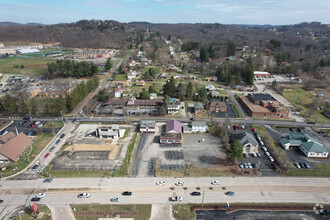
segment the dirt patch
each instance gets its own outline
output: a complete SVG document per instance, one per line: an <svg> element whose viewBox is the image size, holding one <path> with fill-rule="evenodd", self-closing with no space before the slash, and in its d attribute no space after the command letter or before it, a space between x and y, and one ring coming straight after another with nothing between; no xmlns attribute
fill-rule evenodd
<svg viewBox="0 0 330 220"><path fill-rule="evenodd" d="M120 148L120 146L116 145L100 145L82 144L78 144L74 145L71 145L65 148L64 151L110 151L109 156L108 154L108 159L112 160L116 158L119 150Z"/></svg>

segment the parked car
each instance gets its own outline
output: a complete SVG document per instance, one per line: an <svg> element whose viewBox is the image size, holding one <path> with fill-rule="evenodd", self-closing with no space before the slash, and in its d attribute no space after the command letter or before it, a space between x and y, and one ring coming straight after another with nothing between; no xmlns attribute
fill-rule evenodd
<svg viewBox="0 0 330 220"><path fill-rule="evenodd" d="M244 168L248 168L248 164L246 163L244 163Z"/></svg>
<svg viewBox="0 0 330 220"><path fill-rule="evenodd" d="M178 182L174 184L177 186L183 186L184 184L184 182Z"/></svg>
<svg viewBox="0 0 330 220"><path fill-rule="evenodd" d="M266 147L262 147L262 149L265 153L267 150L267 148Z"/></svg>
<svg viewBox="0 0 330 220"><path fill-rule="evenodd" d="M239 166L240 168L244 168L244 164L241 162L240 161Z"/></svg>
<svg viewBox="0 0 330 220"><path fill-rule="evenodd" d="M49 151L52 152L55 148L55 146L52 146Z"/></svg>
<svg viewBox="0 0 330 220"><path fill-rule="evenodd" d="M256 132L256 129L254 128L251 129L253 130L251 131Z"/></svg>
<svg viewBox="0 0 330 220"><path fill-rule="evenodd" d="M31 200L31 202L36 202L41 200L41 198L37 197L33 197Z"/></svg>
<svg viewBox="0 0 330 220"><path fill-rule="evenodd" d="M80 198L89 198L90 196L90 194L88 193L81 193L80 195L79 193L77 197Z"/></svg>
<svg viewBox="0 0 330 220"><path fill-rule="evenodd" d="M252 152L254 153L251 153L251 156L256 157L257 157L256 153Z"/></svg>
<svg viewBox="0 0 330 220"><path fill-rule="evenodd" d="M248 168L252 169L252 167L251 163L248 163Z"/></svg>
<svg viewBox="0 0 330 220"><path fill-rule="evenodd" d="M62 138L60 139L64 138L65 134L61 134L60 138Z"/></svg>
<svg viewBox="0 0 330 220"><path fill-rule="evenodd" d="M299 163L299 164L301 168L305 168L303 163Z"/></svg>
<svg viewBox="0 0 330 220"><path fill-rule="evenodd" d="M42 128L43 126L43 124L38 124L37 126L38 128Z"/></svg>
<svg viewBox="0 0 330 220"><path fill-rule="evenodd" d="M58 139L55 144L59 144L61 140L59 139Z"/></svg>
<svg viewBox="0 0 330 220"><path fill-rule="evenodd" d="M132 194L132 192L128 191L124 191L122 194L122 195L127 196L131 196Z"/></svg>
<svg viewBox="0 0 330 220"><path fill-rule="evenodd" d="M195 191L190 194L193 196L200 196L202 194L199 192Z"/></svg>
<svg viewBox="0 0 330 220"><path fill-rule="evenodd" d="M257 157L261 157L261 155L258 151L258 153L256 153Z"/></svg>
<svg viewBox="0 0 330 220"><path fill-rule="evenodd" d="M48 178L44 180L43 179L43 183L50 183L54 180L52 178Z"/></svg>
<svg viewBox="0 0 330 220"><path fill-rule="evenodd" d="M214 185L219 185L221 183L219 181L215 180L216 181L212 181L211 184Z"/></svg>
<svg viewBox="0 0 330 220"><path fill-rule="evenodd" d="M252 166L252 168L257 169L257 165L253 163Z"/></svg>
<svg viewBox="0 0 330 220"><path fill-rule="evenodd" d="M308 169L310 169L310 165L308 163L304 163L305 167Z"/></svg>
<svg viewBox="0 0 330 220"><path fill-rule="evenodd" d="M300 163L294 162L294 164L299 170L301 168L299 164Z"/></svg>
<svg viewBox="0 0 330 220"><path fill-rule="evenodd" d="M33 124L37 125L40 124L40 121L37 121Z"/></svg>
<svg viewBox="0 0 330 220"><path fill-rule="evenodd" d="M270 153L266 151L265 154L265 155L269 157L270 155Z"/></svg>
<svg viewBox="0 0 330 220"><path fill-rule="evenodd" d="M3 203L3 200L0 200L0 204Z"/></svg>
<svg viewBox="0 0 330 220"><path fill-rule="evenodd" d="M39 165L37 164L36 164L31 168L33 172L35 170L37 169Z"/></svg>
<svg viewBox="0 0 330 220"><path fill-rule="evenodd" d="M113 202L119 202L119 198L115 197L116 198L111 198L110 201Z"/></svg>
<svg viewBox="0 0 330 220"><path fill-rule="evenodd" d="M268 159L272 162L274 162L274 160L272 156L269 156Z"/></svg>
<svg viewBox="0 0 330 220"><path fill-rule="evenodd" d="M160 181L155 184L157 185L165 185L165 181Z"/></svg>
<svg viewBox="0 0 330 220"><path fill-rule="evenodd" d="M46 158L51 154L48 153L43 157Z"/></svg>
<svg viewBox="0 0 330 220"><path fill-rule="evenodd" d="M224 194L227 195L233 195L236 194L232 191L228 191Z"/></svg>

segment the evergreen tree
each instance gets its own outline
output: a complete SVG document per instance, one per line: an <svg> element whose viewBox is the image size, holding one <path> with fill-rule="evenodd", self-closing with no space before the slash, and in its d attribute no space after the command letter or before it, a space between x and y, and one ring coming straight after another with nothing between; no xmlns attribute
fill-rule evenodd
<svg viewBox="0 0 330 220"><path fill-rule="evenodd" d="M236 51L236 46L234 42L228 41L227 44L227 56L234 56Z"/></svg>
<svg viewBox="0 0 330 220"><path fill-rule="evenodd" d="M187 88L186 92L186 96L188 100L191 100L193 96L193 89L192 82L189 82Z"/></svg>
<svg viewBox="0 0 330 220"><path fill-rule="evenodd" d="M157 92L154 86L152 85L151 85L148 90L149 90L149 93L157 93Z"/></svg>
<svg viewBox="0 0 330 220"><path fill-rule="evenodd" d="M112 65L111 57L107 58L107 59L104 67L105 71L110 71L110 68L111 70L113 63Z"/></svg>
<svg viewBox="0 0 330 220"><path fill-rule="evenodd" d="M252 58L250 57L246 60L245 69L245 80L248 84L253 85L254 81L254 72L255 66Z"/></svg>
<svg viewBox="0 0 330 220"><path fill-rule="evenodd" d="M208 54L205 48L203 47L201 47L200 50L200 59L202 63L208 62L209 60Z"/></svg>
<svg viewBox="0 0 330 220"><path fill-rule="evenodd" d="M3 105L5 109L6 109L8 113L12 114L17 112L17 106L16 102L13 97L8 94L7 93L3 99Z"/></svg>
<svg viewBox="0 0 330 220"><path fill-rule="evenodd" d="M150 97L150 95L148 91L147 90L146 91L144 87L139 95L139 98L142 99L149 99Z"/></svg>
<svg viewBox="0 0 330 220"><path fill-rule="evenodd" d="M231 145L229 149L227 150L227 154L228 158L232 159L233 161L237 160L238 161L242 161L243 159L243 151L242 144L238 141L240 140L235 140Z"/></svg>

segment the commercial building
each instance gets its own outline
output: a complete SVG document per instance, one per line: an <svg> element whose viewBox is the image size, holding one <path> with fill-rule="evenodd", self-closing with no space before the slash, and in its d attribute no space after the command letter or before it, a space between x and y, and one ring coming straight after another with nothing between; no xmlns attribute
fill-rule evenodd
<svg viewBox="0 0 330 220"><path fill-rule="evenodd" d="M280 141L282 147L287 150L291 147L299 147L300 150L308 157L323 158L327 158L329 153L323 146L323 144L317 140L318 139L313 138L307 134L297 133L291 133L289 137L285 138L282 138Z"/></svg>
<svg viewBox="0 0 330 220"><path fill-rule="evenodd" d="M264 93L260 93L256 94L257 93L253 94L249 94L246 96L240 96L239 95L238 100L242 106L251 117L256 118L261 118L282 119L289 119L290 109L284 106L278 101L275 98L268 94Z"/></svg>
<svg viewBox="0 0 330 220"><path fill-rule="evenodd" d="M162 132L160 136L160 144L181 144L182 142L182 125L179 121L175 120L171 120L166 123L165 132Z"/></svg>
<svg viewBox="0 0 330 220"><path fill-rule="evenodd" d="M248 154L253 153L257 153L258 151L258 146L259 146L258 142L255 138L251 133L243 132L242 133L238 133L234 134L231 135L231 141L238 140L242 145L243 149L243 153Z"/></svg>
<svg viewBox="0 0 330 220"><path fill-rule="evenodd" d="M140 125L140 132L143 133L155 133L155 121L142 121Z"/></svg>
<svg viewBox="0 0 330 220"><path fill-rule="evenodd" d="M100 138L112 138L112 139L116 138L123 137L125 132L125 129L121 129L120 130L119 125L114 124L109 127L105 126L99 127L96 129L96 136L98 136Z"/></svg>
<svg viewBox="0 0 330 220"><path fill-rule="evenodd" d="M225 103L221 101L211 101L209 110L211 113L215 112L213 113L223 112L227 112L227 107Z"/></svg>
<svg viewBox="0 0 330 220"><path fill-rule="evenodd" d="M3 163L15 162L20 158L27 147L29 147L32 142L32 139L27 136L23 133L20 133L17 135L12 132L9 132L1 138L0 143L1 141L0 150L0 162Z"/></svg>

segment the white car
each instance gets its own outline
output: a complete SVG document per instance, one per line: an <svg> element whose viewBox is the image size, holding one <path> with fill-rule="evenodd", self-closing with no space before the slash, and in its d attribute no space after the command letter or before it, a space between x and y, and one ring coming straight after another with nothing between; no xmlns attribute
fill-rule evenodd
<svg viewBox="0 0 330 220"><path fill-rule="evenodd" d="M183 186L184 184L184 182L178 182L174 184L177 186Z"/></svg>
<svg viewBox="0 0 330 220"><path fill-rule="evenodd" d="M252 169L252 167L251 163L248 163L248 168Z"/></svg>
<svg viewBox="0 0 330 220"><path fill-rule="evenodd" d="M88 193L82 193L78 195L78 198L89 198L90 196L90 194Z"/></svg>
<svg viewBox="0 0 330 220"><path fill-rule="evenodd" d="M265 153L267 150L267 148L266 147L262 147L262 149Z"/></svg>
<svg viewBox="0 0 330 220"><path fill-rule="evenodd" d="M45 193L40 193L36 194L36 197L40 198L45 196Z"/></svg>
<svg viewBox="0 0 330 220"><path fill-rule="evenodd" d="M219 185L221 183L218 181L212 181L211 184L214 185Z"/></svg>
<svg viewBox="0 0 330 220"><path fill-rule="evenodd" d="M274 161L273 157L269 156L268 158L271 162L275 162Z"/></svg>
<svg viewBox="0 0 330 220"><path fill-rule="evenodd" d="M269 157L270 155L270 153L266 151L265 154L265 155Z"/></svg>
<svg viewBox="0 0 330 220"><path fill-rule="evenodd" d="M155 184L157 185L165 185L165 181L160 181Z"/></svg>
<svg viewBox="0 0 330 220"><path fill-rule="evenodd" d="M36 121L35 124L36 125L40 124L40 121Z"/></svg>

